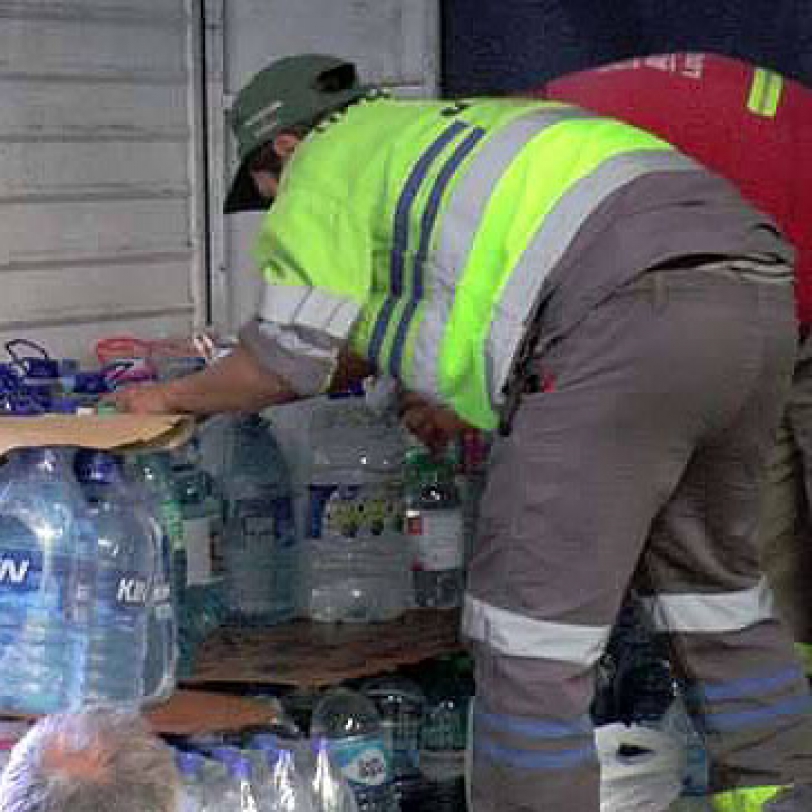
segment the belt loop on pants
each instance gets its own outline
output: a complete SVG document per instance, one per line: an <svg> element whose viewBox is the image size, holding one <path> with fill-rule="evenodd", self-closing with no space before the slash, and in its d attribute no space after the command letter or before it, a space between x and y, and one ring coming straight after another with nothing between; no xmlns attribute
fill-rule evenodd
<svg viewBox="0 0 812 812"><path fill-rule="evenodd" d="M666 282L664 273L655 271L649 275L652 295L652 301L655 312L661 313L665 310L668 298L667 293Z"/></svg>

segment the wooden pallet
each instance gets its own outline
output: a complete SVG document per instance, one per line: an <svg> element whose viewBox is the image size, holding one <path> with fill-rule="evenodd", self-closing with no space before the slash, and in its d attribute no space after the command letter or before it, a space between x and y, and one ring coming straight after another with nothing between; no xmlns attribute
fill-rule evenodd
<svg viewBox="0 0 812 812"><path fill-rule="evenodd" d="M202 733L239 731L246 728L268 726L279 719L275 708L267 703L237 696L200 690L177 690L167 702L146 712L146 717L156 732L185 736Z"/></svg>
<svg viewBox="0 0 812 812"><path fill-rule="evenodd" d="M202 690L179 689L175 692L169 700L144 712L145 717L155 731L162 734L183 735L217 732L232 732L251 727L268 726L278 719L276 708L269 703L249 698ZM0 712L0 719L27 722L34 722L39 717L32 715Z"/></svg>
<svg viewBox="0 0 812 812"><path fill-rule="evenodd" d="M271 628L224 627L213 634L200 649L193 674L182 682L188 687L222 684L274 685L319 688L348 680L390 671L444 654L460 651L458 610L412 610L395 621L376 624L325 624L301 620Z"/></svg>

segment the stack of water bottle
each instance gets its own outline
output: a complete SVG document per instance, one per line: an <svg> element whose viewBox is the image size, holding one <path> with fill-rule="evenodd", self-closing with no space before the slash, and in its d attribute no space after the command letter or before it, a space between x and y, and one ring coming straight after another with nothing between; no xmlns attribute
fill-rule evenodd
<svg viewBox="0 0 812 812"><path fill-rule="evenodd" d="M176 759L183 786L180 810L184 812L290 812L358 812L354 794L330 754L325 740L292 739L272 733L259 733L240 746L216 741L200 742L176 751Z"/></svg>
<svg viewBox="0 0 812 812"><path fill-rule="evenodd" d="M409 552L403 532L403 480L402 465L405 443L397 424L378 416L369 409L360 390L329 398L316 410L311 424L310 439L313 451L306 516L304 610L309 617L322 621L366 622L386 620L396 617L413 604Z"/></svg>
<svg viewBox="0 0 812 812"><path fill-rule="evenodd" d="M402 812L465 812L465 761L470 703L473 695L473 679L467 658L445 657L423 665L417 678L390 676L373 679L361 685L361 691L374 705L381 717L385 745L391 760L393 780Z"/></svg>
<svg viewBox="0 0 812 812"><path fill-rule="evenodd" d="M187 675L192 669L199 646L214 629L226 622L244 625L271 625L292 619L297 613L300 584L300 553L294 519L293 499L288 467L268 422L256 414L217 419L181 450L152 461L156 478L169 483L169 488L162 486L164 512L176 530L173 540L174 591L179 608L180 674Z"/></svg>
<svg viewBox="0 0 812 812"><path fill-rule="evenodd" d="M435 458L418 448L411 448L393 413L375 413L360 390L329 398L315 411L309 435L313 451L306 516L304 605L307 616L320 621L370 622L392 619L413 606L441 608L460 606L464 581L466 530L464 511L451 461Z"/></svg>
<svg viewBox="0 0 812 812"><path fill-rule="evenodd" d="M314 704L310 728L313 737L326 736L331 751L354 792L361 812L465 812L464 778L468 715L473 689L470 673L457 658L446 658L424 666L419 680L401 675L372 678L354 689L340 687L327 692Z"/></svg>
<svg viewBox="0 0 812 812"><path fill-rule="evenodd" d="M184 812L227 809L262 812L464 812L464 758L471 680L452 658L427 667L426 679L418 681L399 675L374 678L354 688L339 686L313 696L305 718L297 715L298 727L289 714L271 730L194 737L175 744L185 788Z"/></svg>
<svg viewBox="0 0 812 812"><path fill-rule="evenodd" d="M125 472L121 458L103 451L44 448L29 448L12 452L0 471L0 669L4 675L0 689L0 707L7 711L46 713L77 705L104 704L135 707L168 698L175 686L176 618L171 596L169 545L147 491Z"/></svg>

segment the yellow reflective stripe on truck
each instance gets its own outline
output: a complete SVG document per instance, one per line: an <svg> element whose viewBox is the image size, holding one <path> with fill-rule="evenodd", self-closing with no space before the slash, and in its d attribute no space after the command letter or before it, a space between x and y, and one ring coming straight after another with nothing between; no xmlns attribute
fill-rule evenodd
<svg viewBox="0 0 812 812"><path fill-rule="evenodd" d="M776 72L760 68L755 70L747 104L749 110L757 115L771 118L775 116L779 105L783 86L783 78Z"/></svg>

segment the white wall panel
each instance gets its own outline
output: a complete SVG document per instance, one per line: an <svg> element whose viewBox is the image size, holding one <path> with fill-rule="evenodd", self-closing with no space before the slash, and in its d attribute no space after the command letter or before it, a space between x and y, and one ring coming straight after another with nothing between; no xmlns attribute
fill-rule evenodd
<svg viewBox="0 0 812 812"><path fill-rule="evenodd" d="M4 207L5 227L9 230L11 241L7 262L11 264L45 260L62 261L69 265L78 257L93 257L98 263L106 260L111 263L111 273L117 273L117 260L120 253L137 254L188 247L188 237L185 233L188 224L187 205L184 199L170 192L160 198L156 187L145 193L137 189L115 189L109 190L96 188L49 199L35 197L7 203ZM121 276L122 303L137 301L142 292L135 278ZM55 283L70 284L70 280L57 279ZM87 290L88 297L91 302L95 291Z"/></svg>
<svg viewBox="0 0 812 812"><path fill-rule="evenodd" d="M66 144L64 138L56 140L37 140L35 150L30 142L0 143L0 206L13 200L47 198L57 195L74 197L83 191L100 194L106 191L110 195L141 190L142 194L174 192L185 197L191 193L186 163L188 150L186 139L178 142L110 139L106 140L77 140L70 146L70 160L66 160Z"/></svg>
<svg viewBox="0 0 812 812"><path fill-rule="evenodd" d="M185 330L204 319L206 287L202 279L203 227L198 200L202 193L197 144L204 136L197 124L202 70L195 44L201 0L0 0L0 284L7 294L0 298L0 341L19 335L67 343L71 347L53 346L54 352L86 352L98 337L136 324L146 336Z"/></svg>

